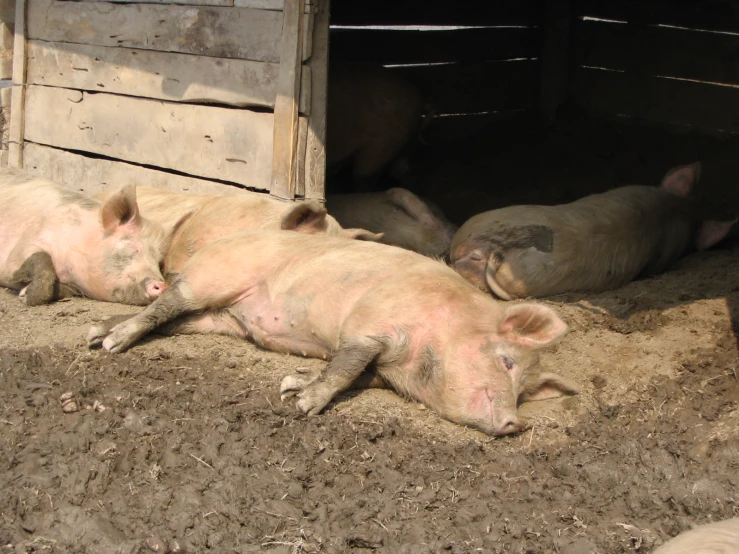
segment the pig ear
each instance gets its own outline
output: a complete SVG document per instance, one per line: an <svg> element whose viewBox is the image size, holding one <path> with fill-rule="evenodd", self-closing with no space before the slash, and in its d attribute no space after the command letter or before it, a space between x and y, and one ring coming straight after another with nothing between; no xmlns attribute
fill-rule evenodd
<svg viewBox="0 0 739 554"><path fill-rule="evenodd" d="M729 221L719 221L709 220L702 223L699 228L695 241L696 250L704 250L720 242L728 233L737 221L737 219Z"/></svg>
<svg viewBox="0 0 739 554"><path fill-rule="evenodd" d="M563 336L568 330L567 325L557 316L553 310L545 306L537 304L520 304L507 307L503 320L499 323L498 334L505 340L534 348L539 348L547 346Z"/></svg>
<svg viewBox="0 0 739 554"><path fill-rule="evenodd" d="M323 231L327 214L327 210L323 205L316 201L306 201L293 204L288 210L284 212L281 221L281 229L286 230L292 230L309 234L318 233Z"/></svg>
<svg viewBox="0 0 739 554"><path fill-rule="evenodd" d="M571 382L554 373L543 372L528 375L525 379L523 384L522 391L519 396L519 402L523 402L541 400L560 397L564 395L572 395L580 393L578 387Z"/></svg>
<svg viewBox="0 0 739 554"><path fill-rule="evenodd" d="M696 162L689 165L675 167L667 172L662 181L661 188L676 195L684 197L688 197L695 183L699 182L701 171L701 162Z"/></svg>
<svg viewBox="0 0 739 554"><path fill-rule="evenodd" d="M392 202L400 207L415 219L425 225L432 226L436 223L436 219L430 208L423 200L407 189L397 187L386 190L386 194Z"/></svg>
<svg viewBox="0 0 739 554"><path fill-rule="evenodd" d="M104 203L101 209L101 222L105 230L112 233L122 226L127 226L136 227L141 225L141 218L136 199L135 185L127 185L109 197Z"/></svg>
<svg viewBox="0 0 739 554"><path fill-rule="evenodd" d="M381 240L385 233L374 233L370 231L364 229L358 228L349 228L347 229L343 229L342 235L348 238L359 240L368 241L372 241L377 242Z"/></svg>

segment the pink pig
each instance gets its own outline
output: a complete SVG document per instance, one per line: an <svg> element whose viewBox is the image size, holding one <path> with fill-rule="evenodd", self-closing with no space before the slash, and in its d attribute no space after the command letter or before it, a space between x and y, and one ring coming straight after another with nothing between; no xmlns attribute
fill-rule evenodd
<svg viewBox="0 0 739 554"><path fill-rule="evenodd" d="M166 255L164 265L165 273L177 273L194 253L207 244L234 232L255 229L276 229L291 230L309 234L321 234L343 236L365 240L377 240L383 236L360 229L345 229L327 213L326 208L316 200L289 202L282 201L263 193L245 191L235 194L216 195L210 194L195 194L141 186L138 190L139 203L142 213L148 218L174 229L170 247Z"/></svg>
<svg viewBox="0 0 739 554"><path fill-rule="evenodd" d="M556 374L539 372L537 350L552 344L567 332L567 325L548 307L535 304L501 304L472 286L445 264L406 250L377 243L276 231L249 231L228 236L199 250L187 263L168 291L140 314L114 326L112 321L91 327L87 342L114 352L124 351L153 329L178 318L168 330L186 333L221 333L247 338L266 349L331 360L317 379L301 374L285 376L280 390L284 398L297 394L299 409L308 414L318 414L340 392L350 387L368 367L401 394L417 399L450 420L496 436L516 432L523 427L517 415L517 402L551 397L577 391Z"/></svg>
<svg viewBox="0 0 739 554"><path fill-rule="evenodd" d="M163 292L167 286L161 274L160 265L167 247L167 233L158 225L148 221L139 214L134 186L125 187L111 195L105 204L43 178L36 177L17 170L7 169L0 172L0 281L1 286L21 291L20 296L27 305L47 304L63 295L78 294L99 300L144 305Z"/></svg>

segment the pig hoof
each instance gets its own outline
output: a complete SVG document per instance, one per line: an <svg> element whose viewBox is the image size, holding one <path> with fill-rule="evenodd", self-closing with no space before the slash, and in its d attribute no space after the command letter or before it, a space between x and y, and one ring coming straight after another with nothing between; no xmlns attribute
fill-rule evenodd
<svg viewBox="0 0 739 554"><path fill-rule="evenodd" d="M281 400L283 401L296 395L305 389L315 378L307 374L298 374L296 375L289 375L284 378L281 384L280 389Z"/></svg>
<svg viewBox="0 0 739 554"><path fill-rule="evenodd" d="M86 337L88 348L100 347L107 336L109 331L104 325L93 325L90 329Z"/></svg>
<svg viewBox="0 0 739 554"><path fill-rule="evenodd" d="M329 403L335 395L324 383L316 383L306 387L303 391L298 394L299 399L296 405L303 412L308 415L315 415L320 413Z"/></svg>

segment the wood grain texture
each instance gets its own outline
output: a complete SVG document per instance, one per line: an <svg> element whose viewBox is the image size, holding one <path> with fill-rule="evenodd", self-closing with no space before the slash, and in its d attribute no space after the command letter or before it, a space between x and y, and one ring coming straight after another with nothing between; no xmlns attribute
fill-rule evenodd
<svg viewBox="0 0 739 554"><path fill-rule="evenodd" d="M279 43L282 25L282 12L258 9L145 4L114 4L103 2L75 2L52 0L34 0L29 4L28 19L28 39L106 46L115 46L269 62L279 62Z"/></svg>
<svg viewBox="0 0 739 554"><path fill-rule="evenodd" d="M46 177L66 186L90 195L127 185L158 187L172 190L196 193L211 194L238 193L245 190L236 186L164 172L118 161L83 156L78 154L28 142L24 146L24 169Z"/></svg>
<svg viewBox="0 0 739 554"><path fill-rule="evenodd" d="M26 119L25 136L27 140L60 148L85 151L117 159L171 169L194 176L218 179L256 188L267 189L271 180L272 136L273 115L233 109L161 102L102 93L94 94L72 90L29 85L26 94Z"/></svg>
<svg viewBox="0 0 739 554"><path fill-rule="evenodd" d="M275 101L272 170L270 194L285 199L294 199L295 181L295 155L297 147L298 123L298 107L301 79L301 55L303 48L303 0L285 0L284 16L280 54L280 72L277 83L277 96Z"/></svg>
<svg viewBox="0 0 739 554"><path fill-rule="evenodd" d="M311 71L311 108L307 131L304 161L304 195L306 199L311 198L325 201L326 153L325 147L326 141L326 129L328 74L330 0L321 0L317 3L313 26L313 54L307 64Z"/></svg>

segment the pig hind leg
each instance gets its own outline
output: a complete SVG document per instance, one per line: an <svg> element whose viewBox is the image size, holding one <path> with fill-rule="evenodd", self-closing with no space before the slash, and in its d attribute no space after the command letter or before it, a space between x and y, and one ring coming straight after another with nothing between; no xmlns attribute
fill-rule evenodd
<svg viewBox="0 0 739 554"><path fill-rule="evenodd" d="M60 284L50 256L47 252L36 252L26 259L19 269L12 275L12 280L19 288L23 287L19 296L24 303L29 306L36 306L50 303L60 297Z"/></svg>
<svg viewBox="0 0 739 554"><path fill-rule="evenodd" d="M352 385L367 367L382 351L384 347L380 342L372 339L342 341L338 349L330 361L317 378L313 378L309 374L300 373L296 375L289 375L283 379L280 390L283 399L296 394L298 398L297 407L306 414L313 415L320 413L325 407L338 393L351 387Z"/></svg>

